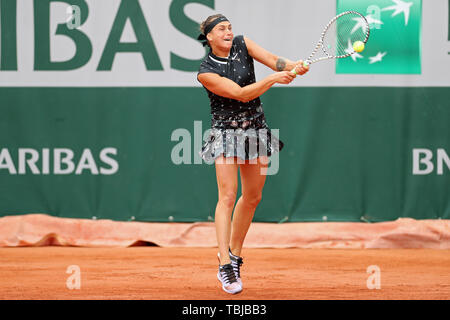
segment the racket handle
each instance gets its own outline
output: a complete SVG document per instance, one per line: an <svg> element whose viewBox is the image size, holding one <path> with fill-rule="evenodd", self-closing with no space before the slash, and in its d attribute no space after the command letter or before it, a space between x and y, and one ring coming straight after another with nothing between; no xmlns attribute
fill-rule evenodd
<svg viewBox="0 0 450 320"><path fill-rule="evenodd" d="M304 61L303 64L303 66L307 67L309 64L309 62L308 61ZM296 71L296 67L294 67L294 68L291 72L297 75Z"/></svg>

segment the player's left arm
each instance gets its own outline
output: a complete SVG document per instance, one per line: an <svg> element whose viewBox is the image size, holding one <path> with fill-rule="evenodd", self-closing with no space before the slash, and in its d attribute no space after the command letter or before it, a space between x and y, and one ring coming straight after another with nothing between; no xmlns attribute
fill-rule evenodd
<svg viewBox="0 0 450 320"><path fill-rule="evenodd" d="M283 57L278 56L261 47L252 40L244 36L244 40L246 44L248 52L254 59L270 68L275 71L292 71L297 65L297 74L301 75L307 72L309 68L303 66L303 61L301 60L295 62Z"/></svg>

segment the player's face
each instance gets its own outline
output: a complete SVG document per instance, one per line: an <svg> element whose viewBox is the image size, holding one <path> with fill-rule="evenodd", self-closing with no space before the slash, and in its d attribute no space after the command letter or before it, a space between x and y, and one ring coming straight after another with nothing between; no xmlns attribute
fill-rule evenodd
<svg viewBox="0 0 450 320"><path fill-rule="evenodd" d="M232 44L234 35L233 35L231 22L222 22L215 26L213 30L208 34L208 39L211 46L215 46L220 48L223 50L227 50L231 49Z"/></svg>

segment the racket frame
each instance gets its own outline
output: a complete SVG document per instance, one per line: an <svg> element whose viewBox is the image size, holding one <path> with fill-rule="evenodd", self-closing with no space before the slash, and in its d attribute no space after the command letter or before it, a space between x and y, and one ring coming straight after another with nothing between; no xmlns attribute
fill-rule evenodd
<svg viewBox="0 0 450 320"><path fill-rule="evenodd" d="M324 40L326 33L334 22L341 17L348 14L354 14L358 15L363 18L366 24L366 38L362 41L365 45L369 39L370 33L370 28L369 24L367 20L363 15L358 12L354 11L345 11L336 16L332 19L330 21L325 27L317 44L313 51L307 59L303 63L305 67L313 63L325 60L332 59L336 59L345 58L350 56L355 53L355 51L348 53L344 55L334 56L329 54L325 49L323 45ZM326 56L314 59L311 58L318 52L321 47ZM295 71L295 67L291 72L297 74Z"/></svg>

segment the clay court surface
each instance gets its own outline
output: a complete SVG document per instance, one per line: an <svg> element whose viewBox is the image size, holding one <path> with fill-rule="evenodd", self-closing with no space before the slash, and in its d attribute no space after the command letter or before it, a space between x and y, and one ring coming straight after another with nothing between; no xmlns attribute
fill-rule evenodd
<svg viewBox="0 0 450 320"><path fill-rule="evenodd" d="M0 248L0 299L105 299L212 300L235 299L257 300L350 299L450 299L450 250L415 249L245 249L243 253L244 260L243 271L244 290L238 295L229 295L222 291L216 278L217 264L215 248L172 248L148 247L114 248L84 248L50 246L46 247ZM66 286L66 281L71 275L65 272L70 265L78 265L81 271L81 289L70 290ZM367 281L369 275L366 271L370 265L379 266L381 273L381 289L367 289Z"/></svg>

